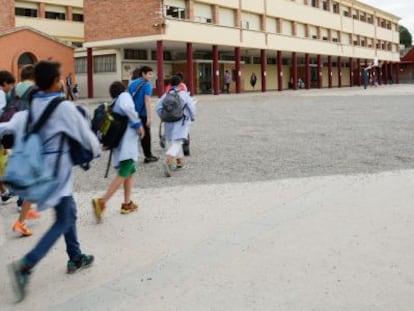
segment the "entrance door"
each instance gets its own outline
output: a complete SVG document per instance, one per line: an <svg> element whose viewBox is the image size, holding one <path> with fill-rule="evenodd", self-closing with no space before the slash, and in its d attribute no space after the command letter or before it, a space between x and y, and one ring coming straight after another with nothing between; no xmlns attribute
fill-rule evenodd
<svg viewBox="0 0 414 311"><path fill-rule="evenodd" d="M212 64L210 63L199 63L198 65L199 79L199 89L201 94L211 94L212 92Z"/></svg>

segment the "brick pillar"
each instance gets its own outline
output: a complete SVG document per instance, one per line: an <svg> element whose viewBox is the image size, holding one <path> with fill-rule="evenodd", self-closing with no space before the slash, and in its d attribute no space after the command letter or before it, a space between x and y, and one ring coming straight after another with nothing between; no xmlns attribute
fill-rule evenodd
<svg viewBox="0 0 414 311"><path fill-rule="evenodd" d="M318 88L322 88L322 65L321 56L319 53L317 56L317 72Z"/></svg>
<svg viewBox="0 0 414 311"><path fill-rule="evenodd" d="M72 11L72 7L71 6L67 6L66 9L66 20L68 21L72 21L73 19Z"/></svg>
<svg viewBox="0 0 414 311"><path fill-rule="evenodd" d="M186 47L187 51L187 77L188 89L189 91L191 96L194 95L194 71L193 52L192 43L187 43Z"/></svg>
<svg viewBox="0 0 414 311"><path fill-rule="evenodd" d="M328 59L328 87L331 88L332 88L332 74L333 76L332 69L332 58L329 54Z"/></svg>
<svg viewBox="0 0 414 311"><path fill-rule="evenodd" d="M292 52L292 86L293 90L297 90L297 79L298 81L297 72L297 56L296 52Z"/></svg>
<svg viewBox="0 0 414 311"><path fill-rule="evenodd" d="M236 47L235 50L235 61L236 79L236 93L241 93L241 51L240 47Z"/></svg>
<svg viewBox="0 0 414 311"><path fill-rule="evenodd" d="M94 96L93 77L93 61L92 48L87 48L87 72L88 98L93 98Z"/></svg>
<svg viewBox="0 0 414 311"><path fill-rule="evenodd" d="M267 59L266 55L266 51L265 49L261 49L260 53L261 65L261 90L262 92L266 92L266 75L267 75L266 71Z"/></svg>
<svg viewBox="0 0 414 311"><path fill-rule="evenodd" d="M218 55L219 57L218 47L217 45L213 45L212 47L213 65L212 67L213 71L213 89L214 95L218 95L220 94L219 85L219 72Z"/></svg>
<svg viewBox="0 0 414 311"><path fill-rule="evenodd" d="M164 70L163 53L164 55L163 41L159 40L156 44L156 48L157 68L157 86L156 84L157 89L157 93L158 97L162 96L164 92Z"/></svg>
<svg viewBox="0 0 414 311"><path fill-rule="evenodd" d="M45 3L42 2L38 4L38 17L41 18L45 18Z"/></svg>
<svg viewBox="0 0 414 311"><path fill-rule="evenodd" d="M277 51L277 63L278 87L278 91L282 91L283 89L283 76L282 57L282 53L281 51Z"/></svg>

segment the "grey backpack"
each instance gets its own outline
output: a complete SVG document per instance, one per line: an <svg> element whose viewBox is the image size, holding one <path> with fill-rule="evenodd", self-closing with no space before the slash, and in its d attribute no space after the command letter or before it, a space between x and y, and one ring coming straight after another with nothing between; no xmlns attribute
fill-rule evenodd
<svg viewBox="0 0 414 311"><path fill-rule="evenodd" d="M166 95L164 99L162 104L162 108L160 113L160 117L163 122L175 122L180 120L184 118L184 111L185 105L182 100L179 94L179 90L171 89Z"/></svg>

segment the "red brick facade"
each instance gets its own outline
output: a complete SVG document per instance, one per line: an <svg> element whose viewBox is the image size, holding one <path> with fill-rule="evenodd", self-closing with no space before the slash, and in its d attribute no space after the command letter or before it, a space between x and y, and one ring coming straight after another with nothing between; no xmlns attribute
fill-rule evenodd
<svg viewBox="0 0 414 311"><path fill-rule="evenodd" d="M62 73L64 78L69 72L74 73L74 52L72 48L36 32L29 29L19 29L21 30L12 31L0 34L0 48L2 57L0 59L0 68L3 70L10 70L17 78L19 75L19 69L18 60L21 55L25 53L29 53L34 61L44 60L49 59L57 61L62 64Z"/></svg>
<svg viewBox="0 0 414 311"><path fill-rule="evenodd" d="M162 0L147 0L143 1L129 0L119 0L115 1L109 0L84 0L85 32L85 42L116 39L131 37L151 35L158 35L164 33L162 10Z"/></svg>
<svg viewBox="0 0 414 311"><path fill-rule="evenodd" d="M10 29L14 27L15 27L15 10L14 1L12 0L0 0L0 9L1 7L0 14L0 32Z"/></svg>

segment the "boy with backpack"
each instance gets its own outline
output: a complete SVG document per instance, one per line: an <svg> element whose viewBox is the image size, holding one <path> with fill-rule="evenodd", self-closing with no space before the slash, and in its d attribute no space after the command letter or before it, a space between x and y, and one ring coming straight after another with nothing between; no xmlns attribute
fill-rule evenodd
<svg viewBox="0 0 414 311"><path fill-rule="evenodd" d="M78 240L76 224L77 212L76 204L73 197L73 164L70 156L68 139L62 139L67 136L76 141L92 152L97 157L100 152L100 144L86 121L70 101L57 101L61 94L61 71L59 63L50 61L40 61L34 68L35 83L40 91L34 94L29 110L17 112L9 122L0 123L0 135L12 132L15 136L16 145L12 154L14 163L10 157L5 179L7 184L8 171L18 163L20 151L26 151L25 144L38 142L38 148L43 149L39 162L44 166L40 176L44 176L45 169L53 168L53 187L47 188L51 190L36 202L32 197L26 196L25 198L37 203L39 211L53 207L55 211L55 222L43 236L34 248L19 260L11 264L10 268L17 297L19 302L24 299L30 275L33 269L48 252L59 238L63 235L65 239L66 249L69 259L67 263L67 273L71 274L90 266L94 260L93 256L82 253ZM32 195L41 192L38 183L30 186L26 191ZM22 169L20 173L29 176L29 172ZM18 175L17 169L13 171ZM46 118L45 113L50 114Z"/></svg>
<svg viewBox="0 0 414 311"><path fill-rule="evenodd" d="M128 123L127 128L124 133L118 146L113 149L113 155L112 159L113 165L118 170L118 174L112 182L105 194L101 197L92 199L92 204L95 214L97 222L100 223L108 201L122 184L124 191L124 201L121 206L120 214L128 214L138 209L138 205L131 200L131 192L133 184L133 178L136 171L136 163L138 160L138 140L144 136L144 130L143 125L138 117L132 97L128 92L122 82L116 81L111 84L109 90L110 94L113 99L113 104L112 111L117 114L128 118Z"/></svg>
<svg viewBox="0 0 414 311"><path fill-rule="evenodd" d="M179 87L181 80L179 76L172 76L170 83L172 89L161 97L157 106L157 113L162 121L164 122L164 129L167 145L169 146L166 152L166 160L163 164L165 177L171 177L171 172L174 167L174 160L176 161L175 168L180 169L183 167L183 150L182 146L184 141L188 136L190 123L195 120L195 101L189 96L188 92L180 91Z"/></svg>
<svg viewBox="0 0 414 311"><path fill-rule="evenodd" d="M7 95L12 89L16 81L12 73L8 71L0 71L0 115L2 115L7 104ZM8 150L4 146L2 140L0 143L0 178L3 176L5 168L7 164L8 156ZM0 189L1 201L4 202L8 201L14 194L10 193L1 180L0 182Z"/></svg>

